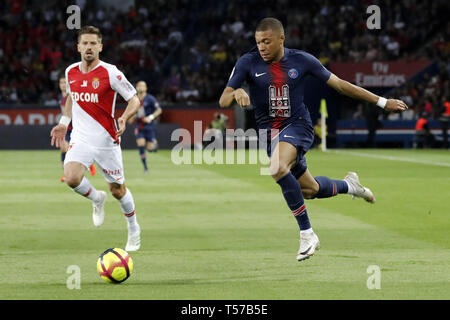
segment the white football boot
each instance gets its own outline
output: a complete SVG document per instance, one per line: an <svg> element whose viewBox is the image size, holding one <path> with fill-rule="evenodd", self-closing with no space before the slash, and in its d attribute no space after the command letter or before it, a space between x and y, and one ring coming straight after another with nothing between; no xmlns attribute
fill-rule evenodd
<svg viewBox="0 0 450 320"><path fill-rule="evenodd" d="M370 203L375 203L375 198L371 190L365 187L360 184L358 175L354 172L348 172L344 179L353 189L354 191L352 194L352 198L359 197Z"/></svg>
<svg viewBox="0 0 450 320"><path fill-rule="evenodd" d="M314 232L306 234L307 233L301 233L300 236L300 246L297 255L297 260L300 261L307 259L315 253L315 251L320 249L320 242L318 237Z"/></svg>
<svg viewBox="0 0 450 320"><path fill-rule="evenodd" d="M140 229L139 224L136 231L132 233L128 232L128 238L127 243L125 249L125 251L130 252L134 251L138 251L140 247Z"/></svg>
<svg viewBox="0 0 450 320"><path fill-rule="evenodd" d="M105 191L98 191L100 199L99 203L97 205L94 201L93 204L93 213L92 218L93 216L93 222L96 227L100 227L103 224L104 220L105 213L104 212L104 206L106 201L107 195Z"/></svg>

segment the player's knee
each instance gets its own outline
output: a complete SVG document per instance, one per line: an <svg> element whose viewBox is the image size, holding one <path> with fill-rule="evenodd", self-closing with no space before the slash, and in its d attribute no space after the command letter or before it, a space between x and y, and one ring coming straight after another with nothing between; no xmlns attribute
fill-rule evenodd
<svg viewBox="0 0 450 320"><path fill-rule="evenodd" d="M288 165L284 163L280 163L277 165L271 165L270 170L272 177L277 181L284 176L290 172L290 169Z"/></svg>
<svg viewBox="0 0 450 320"><path fill-rule="evenodd" d="M82 177L74 176L76 175L65 174L65 180L64 180L69 187L73 189L80 185L81 181L82 181Z"/></svg>
<svg viewBox="0 0 450 320"><path fill-rule="evenodd" d="M145 142L142 142L138 140L136 142L138 147L145 147Z"/></svg>
<svg viewBox="0 0 450 320"><path fill-rule="evenodd" d="M110 186L110 191L114 198L119 199L120 199L124 196L126 192L126 188L122 185L117 185L113 184L111 185Z"/></svg>
<svg viewBox="0 0 450 320"><path fill-rule="evenodd" d="M148 142L146 147L147 151L152 152L156 150L157 149L157 145L156 141L152 141L154 142Z"/></svg>

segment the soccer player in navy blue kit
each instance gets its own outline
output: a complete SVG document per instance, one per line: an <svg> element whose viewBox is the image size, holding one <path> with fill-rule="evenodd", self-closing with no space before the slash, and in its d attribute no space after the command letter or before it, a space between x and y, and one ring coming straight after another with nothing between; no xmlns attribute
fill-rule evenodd
<svg viewBox="0 0 450 320"><path fill-rule="evenodd" d="M137 126L135 130L136 140L140 155L144 168L144 172L148 174L148 169L146 155L146 150L150 152L155 152L157 149L156 126L155 119L162 114L162 110L158 102L154 96L147 93L147 86L145 81L139 81L136 85L137 94L141 102L140 108L137 113Z"/></svg>
<svg viewBox="0 0 450 320"><path fill-rule="evenodd" d="M350 171L343 180L334 180L323 176L313 177L307 168L305 155L314 141L314 131L309 112L303 102L306 76L311 75L323 81L340 93L356 99L364 100L392 112L401 112L408 108L403 101L380 97L362 88L340 79L329 71L313 56L303 51L284 47L284 30L281 22L273 18L265 18L258 23L255 33L257 50L253 50L239 58L230 76L228 83L221 96L219 103L221 107L229 107L235 100L242 108L253 104L255 111L255 117L258 129L267 129L269 133L278 132L278 142L272 151L268 142L268 153L271 158L270 167L271 175L281 188L284 197L300 228L300 246L296 260L301 261L312 256L319 247L319 241L310 224L304 199L327 198L342 193L350 194L355 197L360 197L371 203L376 202L371 190L362 186L356 173ZM249 95L240 87L245 80L249 84Z"/></svg>

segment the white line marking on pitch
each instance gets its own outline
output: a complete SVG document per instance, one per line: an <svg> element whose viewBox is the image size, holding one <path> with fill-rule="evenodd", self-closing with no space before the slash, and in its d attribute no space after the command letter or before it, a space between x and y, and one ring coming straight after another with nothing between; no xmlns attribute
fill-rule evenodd
<svg viewBox="0 0 450 320"><path fill-rule="evenodd" d="M439 166L450 167L450 163L442 162L437 162L422 160L411 159L407 158L397 157L392 156L378 155L366 153L348 151L332 150L328 150L328 152L330 152L340 154L351 155L363 157L375 158L394 161L401 161L414 163L432 165Z"/></svg>

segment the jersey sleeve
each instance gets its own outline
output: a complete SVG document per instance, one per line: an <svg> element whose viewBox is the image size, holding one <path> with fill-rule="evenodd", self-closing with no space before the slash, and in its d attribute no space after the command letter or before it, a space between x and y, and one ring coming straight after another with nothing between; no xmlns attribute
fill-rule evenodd
<svg viewBox="0 0 450 320"><path fill-rule="evenodd" d="M157 110L160 106L157 100L152 96L148 96L148 102L147 106L148 106L146 111L147 115L153 114L153 112Z"/></svg>
<svg viewBox="0 0 450 320"><path fill-rule="evenodd" d="M230 87L234 89L240 88L242 84L247 78L250 68L250 62L249 57L245 55L238 59L238 60L235 66L232 71L227 84L227 87Z"/></svg>
<svg viewBox="0 0 450 320"><path fill-rule="evenodd" d="M154 103L154 109L156 112L156 110L161 108L159 103L155 98Z"/></svg>
<svg viewBox="0 0 450 320"><path fill-rule="evenodd" d="M111 88L122 96L125 101L127 101L133 97L136 93L135 89L127 79L123 73L115 67L110 70L110 74L109 76L110 78Z"/></svg>
<svg viewBox="0 0 450 320"><path fill-rule="evenodd" d="M308 72L315 77L324 82L327 82L331 75L331 72L323 66L319 60L317 58L310 54L306 53L305 58L306 58L306 62L308 66Z"/></svg>

